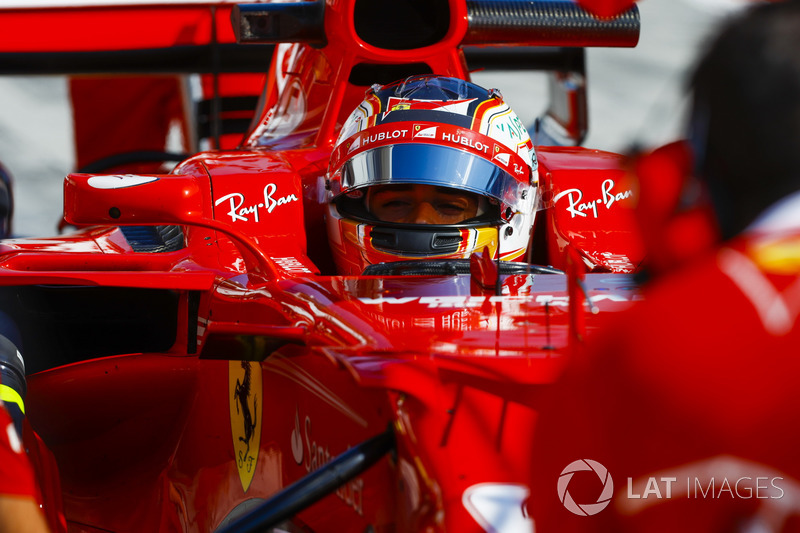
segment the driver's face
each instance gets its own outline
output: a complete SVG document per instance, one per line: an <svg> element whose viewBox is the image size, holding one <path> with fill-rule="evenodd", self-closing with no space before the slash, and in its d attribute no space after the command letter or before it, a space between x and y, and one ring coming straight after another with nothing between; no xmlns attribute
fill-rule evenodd
<svg viewBox="0 0 800 533"><path fill-rule="evenodd" d="M476 216L480 199L476 194L445 187L415 184L383 185L372 187L367 194L367 206L370 212L382 221L400 223L429 224L454 224Z"/></svg>

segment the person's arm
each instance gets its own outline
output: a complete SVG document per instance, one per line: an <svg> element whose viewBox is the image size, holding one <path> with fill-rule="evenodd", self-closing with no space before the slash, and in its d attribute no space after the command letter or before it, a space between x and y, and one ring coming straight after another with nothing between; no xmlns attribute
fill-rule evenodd
<svg viewBox="0 0 800 533"><path fill-rule="evenodd" d="M29 496L0 495L0 533L40 533L49 531L43 514L33 497Z"/></svg>
<svg viewBox="0 0 800 533"><path fill-rule="evenodd" d="M0 533L22 533L45 532L49 531L44 516L36 500L36 485L31 465L26 455L11 418L0 401Z"/></svg>

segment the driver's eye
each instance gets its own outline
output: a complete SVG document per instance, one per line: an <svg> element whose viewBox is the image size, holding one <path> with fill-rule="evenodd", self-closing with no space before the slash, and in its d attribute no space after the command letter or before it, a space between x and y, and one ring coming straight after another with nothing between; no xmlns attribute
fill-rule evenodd
<svg viewBox="0 0 800 533"><path fill-rule="evenodd" d="M442 213L448 215L454 215L452 216L463 214L465 210L465 207L457 203L453 202L443 202L436 205L436 209Z"/></svg>
<svg viewBox="0 0 800 533"><path fill-rule="evenodd" d="M384 201L379 203L379 208L385 210L389 210L393 212L404 211L412 208L412 203L410 200L401 198L394 198L392 199L387 199Z"/></svg>
<svg viewBox="0 0 800 533"><path fill-rule="evenodd" d="M397 207L410 205L410 202L406 200L396 199L392 199L394 200L389 200L384 202L381 207Z"/></svg>

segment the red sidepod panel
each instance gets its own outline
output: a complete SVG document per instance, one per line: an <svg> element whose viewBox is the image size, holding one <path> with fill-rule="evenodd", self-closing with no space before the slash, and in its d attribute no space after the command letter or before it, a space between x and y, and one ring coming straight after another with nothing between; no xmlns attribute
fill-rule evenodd
<svg viewBox="0 0 800 533"><path fill-rule="evenodd" d="M537 147L545 211L539 214L546 216L548 256L554 266L565 268L564 252L566 245L571 243L579 252L590 271L623 273L636 271L645 257L634 212L638 199L638 190L625 169L625 157L616 154L582 148L552 147Z"/></svg>
<svg viewBox="0 0 800 533"><path fill-rule="evenodd" d="M263 364L147 354L101 359L39 374L31 379L30 419L55 454L60 468L66 514L73 530L150 531L212 531L240 506L263 500L336 455L387 427L390 418L380 394L353 387L352 377L318 354L281 350ZM333 530L344 524L353 531L362 531L370 524L386 526L396 519L390 497L393 477L387 459L312 509L307 521L320 530Z"/></svg>
<svg viewBox="0 0 800 533"><path fill-rule="evenodd" d="M473 291L468 275L437 279L367 278L299 278L249 289L232 282L220 284L210 304L200 356L130 355L98 359L39 373L30 378L28 407L32 423L53 450L61 470L66 515L78 532L83 524L110 530L211 530L321 466L339 454L392 426L398 439L397 451L296 517L293 522L324 531L418 531L429 525L439 531L471 531L493 515L486 505L487 494L502 494L519 504L503 511L526 524L521 506L527 493L531 435L535 427L538 391L558 375L568 339L565 275L506 277L501 296ZM588 274L586 280L588 292L603 313L625 309L637 294L628 275ZM233 360L246 358L265 359L262 363Z"/></svg>
<svg viewBox="0 0 800 533"><path fill-rule="evenodd" d="M399 530L417 531L430 524L436 530L460 531L475 529L478 516L491 515L483 505L487 492L496 491L518 501L516 520L526 521L521 511L529 475L521 466L529 463L539 390L558 376L568 340L565 275L507 277L502 296L473 292L468 276L433 279L325 278L281 284L285 291L269 293L271 304L293 309L295 324L306 327L327 346L319 351L288 345L267 359L264 368L277 376L264 375L266 391L280 390L281 412L284 457L325 457L359 442L357 435L378 434L384 427L371 425L365 431L359 427L372 416L393 424L399 439L396 461L390 463L388 501L372 500L374 516L363 506L364 517L382 530L380 518L394 506ZM587 290L602 313L624 310L637 295L629 276L590 274L586 278ZM341 530L329 513L357 511L345 492L343 498L330 498L334 507L313 507L298 518L322 530ZM355 480L359 488L379 481L381 477ZM297 402L296 420L291 417L292 401ZM288 464L283 472L304 473ZM245 303L256 312L257 300ZM350 379L343 379L339 372L349 373Z"/></svg>

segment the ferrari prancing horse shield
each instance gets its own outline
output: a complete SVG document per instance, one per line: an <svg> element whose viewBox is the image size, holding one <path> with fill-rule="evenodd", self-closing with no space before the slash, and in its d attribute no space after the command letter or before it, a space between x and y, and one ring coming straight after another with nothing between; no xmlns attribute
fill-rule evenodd
<svg viewBox="0 0 800 533"><path fill-rule="evenodd" d="M262 377L260 363L244 361L229 361L229 393L230 415L233 444L238 472L243 490L247 491L253 479L259 454L262 418Z"/></svg>

